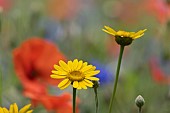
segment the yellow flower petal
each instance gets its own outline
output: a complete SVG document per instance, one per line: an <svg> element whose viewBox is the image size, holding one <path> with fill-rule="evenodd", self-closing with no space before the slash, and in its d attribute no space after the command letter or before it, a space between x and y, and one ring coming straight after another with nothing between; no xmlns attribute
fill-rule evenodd
<svg viewBox="0 0 170 113"><path fill-rule="evenodd" d="M0 106L0 113L4 113L2 108Z"/></svg>
<svg viewBox="0 0 170 113"><path fill-rule="evenodd" d="M91 66L93 67L87 71L90 72L88 71L93 71L97 68L95 66ZM83 73L86 74L88 72Z"/></svg>
<svg viewBox="0 0 170 113"><path fill-rule="evenodd" d="M76 70L77 70L78 62L78 60L76 58L73 62L73 69Z"/></svg>
<svg viewBox="0 0 170 113"><path fill-rule="evenodd" d="M13 104L13 109L14 113L18 113L18 107L16 103Z"/></svg>
<svg viewBox="0 0 170 113"><path fill-rule="evenodd" d="M135 36L136 34L136 36L144 33L147 29L143 29L145 30L141 30L134 34Z"/></svg>
<svg viewBox="0 0 170 113"><path fill-rule="evenodd" d="M29 105L25 105L22 109L20 109L19 113L24 113L30 108L31 104L27 104Z"/></svg>
<svg viewBox="0 0 170 113"><path fill-rule="evenodd" d="M136 39L144 35L144 32L148 29L143 29L145 30L141 30L136 33L133 34L135 35L132 35L133 39Z"/></svg>
<svg viewBox="0 0 170 113"><path fill-rule="evenodd" d="M71 81L69 81L63 86L59 88L62 89L62 90L68 87L71 83Z"/></svg>
<svg viewBox="0 0 170 113"><path fill-rule="evenodd" d="M95 70L96 68L97 67L93 66L92 70Z"/></svg>
<svg viewBox="0 0 170 113"><path fill-rule="evenodd" d="M138 35L132 39L136 39L141 37L145 34L144 33L140 35Z"/></svg>
<svg viewBox="0 0 170 113"><path fill-rule="evenodd" d="M72 61L68 61L68 65L71 70L73 70L73 62Z"/></svg>
<svg viewBox="0 0 170 113"><path fill-rule="evenodd" d="M86 65L89 63L85 62L84 62L82 67L88 66Z"/></svg>
<svg viewBox="0 0 170 113"><path fill-rule="evenodd" d="M124 32L126 31L119 30L116 35L123 37L128 37L130 33L128 32Z"/></svg>
<svg viewBox="0 0 170 113"><path fill-rule="evenodd" d="M100 79L96 77L84 77L87 79L97 81Z"/></svg>
<svg viewBox="0 0 170 113"><path fill-rule="evenodd" d="M69 72L70 68L69 67L64 61L60 60L59 63L59 64L62 68L63 69L68 72Z"/></svg>
<svg viewBox="0 0 170 113"><path fill-rule="evenodd" d="M54 74L50 75L51 78L58 79L66 78L68 76L62 75L57 75Z"/></svg>
<svg viewBox="0 0 170 113"><path fill-rule="evenodd" d="M59 66L57 65L54 65L54 68L58 71L66 71L64 70Z"/></svg>
<svg viewBox="0 0 170 113"><path fill-rule="evenodd" d="M92 67L92 65L89 65L84 67L80 70L83 72L83 73L91 69Z"/></svg>
<svg viewBox="0 0 170 113"><path fill-rule="evenodd" d="M59 88L65 86L69 80L70 79L65 79L59 83L58 86Z"/></svg>
<svg viewBox="0 0 170 113"><path fill-rule="evenodd" d="M116 34L116 31L110 27L108 26L104 26L108 31L113 33Z"/></svg>
<svg viewBox="0 0 170 113"><path fill-rule="evenodd" d="M83 61L82 60L78 62L78 65L76 69L77 70L81 69L82 65L83 65Z"/></svg>
<svg viewBox="0 0 170 113"><path fill-rule="evenodd" d="M85 81L82 81L84 85L88 86L89 87L93 87L93 84L89 83Z"/></svg>
<svg viewBox="0 0 170 113"><path fill-rule="evenodd" d="M85 79L83 80L88 84L93 85L93 82L89 81L91 80Z"/></svg>
<svg viewBox="0 0 170 113"><path fill-rule="evenodd" d="M115 36L117 32L108 26L103 26L106 28L101 30L103 30L103 31L114 36Z"/></svg>
<svg viewBox="0 0 170 113"><path fill-rule="evenodd" d="M3 108L3 113L11 113L5 108Z"/></svg>
<svg viewBox="0 0 170 113"><path fill-rule="evenodd" d="M32 113L33 111L34 110L30 110L25 113Z"/></svg>
<svg viewBox="0 0 170 113"><path fill-rule="evenodd" d="M79 90L82 89L80 85L79 85L77 89Z"/></svg>
<svg viewBox="0 0 170 113"><path fill-rule="evenodd" d="M9 110L10 113L11 113L15 112L12 110L14 110L13 105L14 104L11 104Z"/></svg>
<svg viewBox="0 0 170 113"><path fill-rule="evenodd" d="M93 76L101 72L98 70L94 71L89 71L85 73L85 76L90 76L88 77Z"/></svg>
<svg viewBox="0 0 170 113"><path fill-rule="evenodd" d="M52 70L53 75L54 74L61 75L67 75L68 73L64 71L58 71Z"/></svg>
<svg viewBox="0 0 170 113"><path fill-rule="evenodd" d="M76 88L78 88L79 84L79 82L78 81L74 81L73 83L73 87Z"/></svg>
<svg viewBox="0 0 170 113"><path fill-rule="evenodd" d="M84 89L87 89L86 85L82 82L79 82L80 87Z"/></svg>
<svg viewBox="0 0 170 113"><path fill-rule="evenodd" d="M115 36L115 34L104 29L102 29L103 31L111 35Z"/></svg>

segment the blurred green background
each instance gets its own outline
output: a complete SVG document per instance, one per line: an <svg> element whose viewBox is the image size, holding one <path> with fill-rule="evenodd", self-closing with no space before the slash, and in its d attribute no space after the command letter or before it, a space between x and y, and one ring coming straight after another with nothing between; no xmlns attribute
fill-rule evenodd
<svg viewBox="0 0 170 113"><path fill-rule="evenodd" d="M155 80L149 61L154 58L158 59L160 69L162 70L166 79L170 78L170 43L170 22L169 24L170 16L170 4L168 0L0 0L0 73L2 76L1 86L2 84L2 105L7 107L12 103L16 102L20 107L30 102L30 100L22 95L22 85L16 75L12 58L12 50L20 45L24 41L33 37L40 37L46 40L49 40L55 43L63 54L69 59L78 58L99 65L102 73L101 78L101 85L98 90L99 100L99 113L106 113L108 110L109 100L111 95L113 84L119 49L119 46L114 42L114 38L108 35L101 30L106 25L113 27L116 31L120 30L124 30L137 32L139 30L147 28L147 30L142 38L136 40L129 46L125 48L125 52L123 58L118 86L113 111L115 113L137 113L137 108L135 105L135 99L139 94L143 96L146 102L143 108L143 113L170 113L170 88L169 86L170 82L163 82L159 79ZM89 89L87 90L82 90L78 91L78 96L80 100L79 108L81 113L95 113L95 105L93 89ZM40 105L34 109L34 113L48 113L43 106ZM58 88L51 86L51 92L61 92ZM102 77L104 77L112 78L113 80L102 81ZM73 89L69 88L66 90L71 93ZM105 70L106 66L109 71Z"/></svg>

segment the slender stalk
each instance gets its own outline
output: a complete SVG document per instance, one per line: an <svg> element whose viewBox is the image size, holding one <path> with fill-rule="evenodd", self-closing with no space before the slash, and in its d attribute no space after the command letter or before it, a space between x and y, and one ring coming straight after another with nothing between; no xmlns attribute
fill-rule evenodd
<svg viewBox="0 0 170 113"><path fill-rule="evenodd" d="M2 106L2 74L0 69L0 106Z"/></svg>
<svg viewBox="0 0 170 113"><path fill-rule="evenodd" d="M76 108L75 110L76 106L76 88L73 88L73 113L76 113Z"/></svg>
<svg viewBox="0 0 170 113"><path fill-rule="evenodd" d="M99 107L98 102L98 97L97 92L97 88L94 88L95 96L96 109L96 111L95 109L96 113L98 113L98 105Z"/></svg>
<svg viewBox="0 0 170 113"><path fill-rule="evenodd" d="M2 71L0 67L0 106L2 106L2 95L3 83L2 84L3 80L1 79L3 79L2 75ZM2 35L1 31L2 33L2 24L3 14L2 16L3 12L3 10L4 9L0 8L0 35Z"/></svg>
<svg viewBox="0 0 170 113"><path fill-rule="evenodd" d="M112 95L109 106L109 113L113 112L112 111L112 108L113 102L116 92L117 86L119 75L120 68L123 54L124 48L125 47L121 45L120 48L119 58L118 61L116 73L116 77L114 83Z"/></svg>
<svg viewBox="0 0 170 113"><path fill-rule="evenodd" d="M138 113L143 113L141 111L141 107L139 107Z"/></svg>

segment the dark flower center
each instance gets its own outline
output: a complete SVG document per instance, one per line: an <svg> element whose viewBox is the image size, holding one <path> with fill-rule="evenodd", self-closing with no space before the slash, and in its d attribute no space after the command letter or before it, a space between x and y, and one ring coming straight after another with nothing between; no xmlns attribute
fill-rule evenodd
<svg viewBox="0 0 170 113"><path fill-rule="evenodd" d="M82 74L80 71L73 71L68 74L68 78L72 81L80 81L84 80L85 76L84 78L83 72Z"/></svg>
<svg viewBox="0 0 170 113"><path fill-rule="evenodd" d="M127 37L115 36L115 40L119 45L126 46L131 44L133 40L131 37Z"/></svg>

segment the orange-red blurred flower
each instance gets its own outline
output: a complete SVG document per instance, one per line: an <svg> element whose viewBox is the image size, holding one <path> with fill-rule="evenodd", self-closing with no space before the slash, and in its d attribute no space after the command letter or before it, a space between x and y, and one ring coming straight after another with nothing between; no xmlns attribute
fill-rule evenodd
<svg viewBox="0 0 170 113"><path fill-rule="evenodd" d="M166 75L163 70L162 70L160 65L159 64L158 60L156 58L152 58L150 61L150 64L149 64L151 72L152 77L157 83L164 84L170 84L170 76Z"/></svg>
<svg viewBox="0 0 170 113"><path fill-rule="evenodd" d="M71 95L67 93L62 94L61 96L57 96L43 95L41 96L40 94L40 99L36 98L33 100L32 101L32 105L35 106L39 103L43 104L48 111L55 111L57 113L72 113L72 102L70 101L71 99ZM77 112L78 113L78 108L77 109L76 108Z"/></svg>
<svg viewBox="0 0 170 113"><path fill-rule="evenodd" d="M165 1L167 0L145 0L143 6L145 6L147 11L148 11L154 15L158 20L161 24L163 24L167 22L169 20L170 16L170 5Z"/></svg>
<svg viewBox="0 0 170 113"><path fill-rule="evenodd" d="M48 14L52 17L58 20L68 20L73 18L77 15L80 10L81 6L80 7L81 3L80 0L48 0L47 3Z"/></svg>
<svg viewBox="0 0 170 113"><path fill-rule="evenodd" d="M58 113L71 113L72 111L72 107L70 103L71 102L71 98L70 94L64 94L60 96L52 96L47 93L47 86L48 84L52 84L57 85L59 81L54 80L50 78L51 70L53 69L53 65L59 62L59 60L66 60L65 56L64 56L54 44L46 40L39 38L34 37L22 43L20 47L14 49L13 54L14 65L16 73L22 84L24 89L24 95L29 98L32 99L33 103L35 106L39 103L41 103L48 110L53 110L57 112ZM65 110L62 112L60 111Z"/></svg>
<svg viewBox="0 0 170 113"><path fill-rule="evenodd" d="M36 84L37 82L45 85L48 83L53 84L57 84L58 82L58 81L51 79L49 75L51 74L51 69L52 71L53 67L54 64L59 62L59 60L63 60L67 59L65 57L54 44L45 40L38 38L32 38L22 43L22 45L14 50L13 52L13 56L14 64L17 75L21 81L24 86L29 82L33 82L33 80Z"/></svg>

